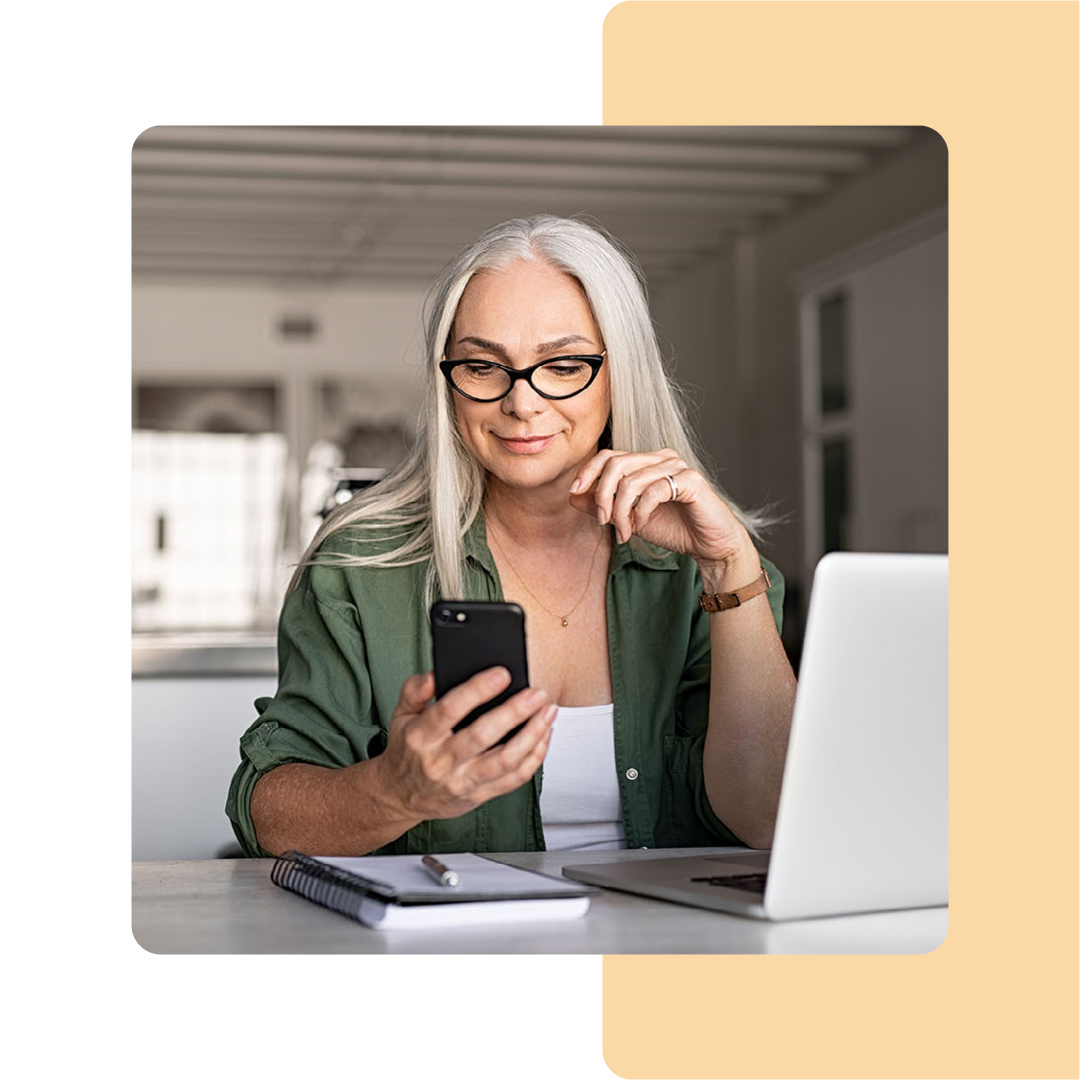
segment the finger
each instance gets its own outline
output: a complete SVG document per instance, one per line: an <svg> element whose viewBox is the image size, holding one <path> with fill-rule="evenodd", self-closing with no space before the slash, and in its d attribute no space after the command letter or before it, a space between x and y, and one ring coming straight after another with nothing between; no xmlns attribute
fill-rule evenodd
<svg viewBox="0 0 1080 1080"><path fill-rule="evenodd" d="M640 500L631 513L634 530L638 530L646 524L657 507L666 502L676 501L685 502L693 501L701 481L701 475L690 469L685 469L681 472L667 473L655 480L642 492ZM666 479L669 474L675 482L679 497L673 501L671 486Z"/></svg>
<svg viewBox="0 0 1080 1080"><path fill-rule="evenodd" d="M608 499L610 490L610 504L607 511L608 519L618 530L620 543L628 539L631 531L629 513L635 501L647 485L655 478L686 466L672 449L655 454L643 455L628 455L624 462L620 462L620 475L613 471L604 474L597 486L597 502Z"/></svg>
<svg viewBox="0 0 1080 1080"><path fill-rule="evenodd" d="M425 714L431 718L430 722L436 730L448 732L477 707L491 700L508 687L511 681L511 675L505 667L494 667L478 673L449 691L436 701Z"/></svg>
<svg viewBox="0 0 1080 1080"><path fill-rule="evenodd" d="M477 791L477 795L481 802L485 802L518 789L530 781L542 763L547 747L543 749L537 748L518 769L508 773L499 779L483 785Z"/></svg>
<svg viewBox="0 0 1080 1080"><path fill-rule="evenodd" d="M485 752L497 743L509 731L549 705L550 697L544 690L528 688L516 694L505 702L485 713L468 726L455 734L456 749L460 756L475 757Z"/></svg>
<svg viewBox="0 0 1080 1080"><path fill-rule="evenodd" d="M398 704L395 712L420 713L434 696L435 684L433 671L410 676L402 686Z"/></svg>
<svg viewBox="0 0 1080 1080"><path fill-rule="evenodd" d="M670 502L672 489L665 477L686 471L685 463L676 457L639 470L623 478L618 487L612 507L611 522L616 530L618 540L621 544L627 541L637 524L648 520L648 515L642 517L640 503L646 492L658 484L662 484Z"/></svg>
<svg viewBox="0 0 1080 1080"><path fill-rule="evenodd" d="M614 502L619 486L625 477L651 466L678 459L674 451L666 449L653 454L624 454L609 461L596 482L593 494L597 509L598 520L603 524L611 522Z"/></svg>
<svg viewBox="0 0 1080 1080"><path fill-rule="evenodd" d="M543 762L548 750L553 730L552 722L557 708L553 705L532 718L523 730L504 746L490 750L477 762L475 774L480 781L476 793L485 801L516 789L529 781Z"/></svg>
<svg viewBox="0 0 1080 1080"><path fill-rule="evenodd" d="M580 469L570 488L571 494L583 494L590 488L599 476L608 461L619 453L612 450L601 450Z"/></svg>
<svg viewBox="0 0 1080 1080"><path fill-rule="evenodd" d="M537 748L539 743L548 739L558 708L553 702L533 714L518 733L504 744L493 746L478 759L475 775L484 782L496 780L505 774L519 768L522 764Z"/></svg>

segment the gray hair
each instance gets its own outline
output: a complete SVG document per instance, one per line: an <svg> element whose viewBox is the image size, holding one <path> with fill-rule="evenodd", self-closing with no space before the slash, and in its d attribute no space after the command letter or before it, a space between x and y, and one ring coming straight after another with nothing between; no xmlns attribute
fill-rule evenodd
<svg viewBox="0 0 1080 1080"><path fill-rule="evenodd" d="M305 566L323 562L343 566L395 567L430 560L424 595L428 605L438 596L464 598L464 538L482 505L487 474L466 447L458 429L451 390L438 369L464 289L474 273L500 270L519 260L542 260L572 276L581 285L606 348L611 401L610 437L613 450L642 452L671 448L691 467L703 473L754 538L769 521L765 514L742 511L727 497L703 465L685 416L681 392L667 375L647 303L645 280L633 256L599 228L575 219L538 215L506 221L486 231L450 263L430 291L426 307L427 390L414 445L402 463L390 475L334 511L321 526L295 571L288 591L296 588ZM329 537L340 532L355 543L356 553L318 551Z"/></svg>

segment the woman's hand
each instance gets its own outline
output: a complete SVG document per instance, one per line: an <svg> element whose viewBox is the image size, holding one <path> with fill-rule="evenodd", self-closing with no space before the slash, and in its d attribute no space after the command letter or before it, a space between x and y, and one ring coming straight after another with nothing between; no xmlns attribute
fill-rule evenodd
<svg viewBox="0 0 1080 1080"><path fill-rule="evenodd" d="M520 787L533 776L547 752L556 708L545 691L527 688L457 732L452 729L475 708L497 696L511 682L508 671L500 667L481 672L434 701L435 684L432 672L406 679L389 728L387 750L376 759L384 773L384 791L396 804L394 809L406 818L428 820L458 817L485 802ZM523 722L526 726L504 745L496 746L501 736Z"/></svg>
<svg viewBox="0 0 1080 1080"><path fill-rule="evenodd" d="M571 504L581 511L597 515L599 522L613 524L619 543L625 543L633 533L651 543L695 558L700 563L730 563L753 552L753 544L746 530L700 473L688 467L674 450L664 449L655 452L637 453L602 450L581 469L571 488ZM670 475L675 484L674 490L667 479Z"/></svg>

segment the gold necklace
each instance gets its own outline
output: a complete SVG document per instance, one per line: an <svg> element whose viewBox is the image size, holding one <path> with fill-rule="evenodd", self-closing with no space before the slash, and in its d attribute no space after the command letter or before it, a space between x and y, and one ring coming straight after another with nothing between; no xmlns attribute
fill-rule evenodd
<svg viewBox="0 0 1080 1080"><path fill-rule="evenodd" d="M580 605L588 591L597 554L604 538L604 532L602 529L590 563L589 572L584 591L575 604L565 615L561 616L546 606L532 591L528 586L509 558L506 552L492 531L491 538L513 572L528 594L547 612L555 618L560 619L563 627L569 627L569 618Z"/></svg>

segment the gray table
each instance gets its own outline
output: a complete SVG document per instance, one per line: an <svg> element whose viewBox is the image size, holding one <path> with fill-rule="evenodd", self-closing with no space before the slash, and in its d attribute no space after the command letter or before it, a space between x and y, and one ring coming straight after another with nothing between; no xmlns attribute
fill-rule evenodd
<svg viewBox="0 0 1080 1080"><path fill-rule="evenodd" d="M460 954L511 953L571 954L846 953L924 953L936 947L947 933L947 907L772 924L605 890L593 898L589 913L581 919L524 925L431 930L374 931L273 885L269 877L273 860L134 861L132 926L135 938L145 949L157 953L437 953ZM702 849L520 853L493 856L507 863L559 876L563 864L653 858L736 850Z"/></svg>

